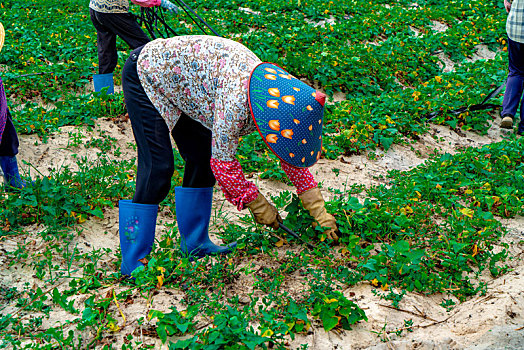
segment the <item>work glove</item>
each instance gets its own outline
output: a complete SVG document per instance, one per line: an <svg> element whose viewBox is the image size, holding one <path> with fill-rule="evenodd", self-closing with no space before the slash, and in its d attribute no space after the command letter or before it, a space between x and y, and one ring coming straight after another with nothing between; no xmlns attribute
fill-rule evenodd
<svg viewBox="0 0 524 350"><path fill-rule="evenodd" d="M267 200L260 192L256 199L250 202L245 205L250 209L254 216L257 223L265 225L274 229L278 229L282 219L279 214L276 208L271 204Z"/></svg>
<svg viewBox="0 0 524 350"><path fill-rule="evenodd" d="M179 13L179 8L174 4L168 0L161 0L161 2L160 6L165 9L171 12L173 12L177 14Z"/></svg>
<svg viewBox="0 0 524 350"><path fill-rule="evenodd" d="M335 218L330 214L327 211L325 207L325 203L319 188L315 187L304 192L299 195L299 197L304 207L316 221L313 225L314 227L318 225L322 227L327 227L328 229L324 232L328 238L338 242L338 234L337 236L338 229Z"/></svg>

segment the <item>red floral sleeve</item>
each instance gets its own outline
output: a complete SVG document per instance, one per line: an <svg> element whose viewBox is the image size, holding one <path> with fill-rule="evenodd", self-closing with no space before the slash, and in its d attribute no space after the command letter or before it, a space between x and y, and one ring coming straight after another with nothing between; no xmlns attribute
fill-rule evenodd
<svg viewBox="0 0 524 350"><path fill-rule="evenodd" d="M317 187L318 184L309 170L309 168L299 168L293 167L284 162L281 162L281 167L282 169L296 188L298 195L312 188Z"/></svg>
<svg viewBox="0 0 524 350"><path fill-rule="evenodd" d="M244 209L244 205L256 199L259 191L255 184L246 180L240 164L238 160L228 161L223 161L211 158L210 164L213 172L227 200L236 206L238 210Z"/></svg>
<svg viewBox="0 0 524 350"><path fill-rule="evenodd" d="M212 170L227 200L236 206L240 210L244 209L246 203L248 203L256 199L259 191L255 184L246 180L240 164L238 160L228 161L223 161L212 158L210 162ZM281 167L296 188L298 195L318 185L308 168L295 168L281 161Z"/></svg>

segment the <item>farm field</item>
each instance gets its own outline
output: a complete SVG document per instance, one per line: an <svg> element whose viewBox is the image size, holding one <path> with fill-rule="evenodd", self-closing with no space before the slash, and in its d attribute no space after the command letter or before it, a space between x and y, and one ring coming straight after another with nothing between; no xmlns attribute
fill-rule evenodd
<svg viewBox="0 0 524 350"><path fill-rule="evenodd" d="M0 349L520 349L524 348L524 139L500 129L498 108L471 110L459 108L483 103L490 93L505 82L507 68L504 3L481 0L316 1L199 0L187 3L223 36L243 43L263 60L276 63L299 78L326 92L330 99L324 119L323 156L312 169L342 234L337 246L312 227L313 220L303 208L275 158L255 132L242 140L238 157L246 174L278 208L286 224L315 246L313 250L282 231L272 231L256 225L247 211L237 212L216 186L210 232L215 243L239 242L233 255L189 261L181 256L173 189L160 208L154 247L146 267L132 282L119 274L118 201L133 197L136 149L121 90L119 74L130 50L119 40L119 65L115 74L116 94L108 96L92 93L92 75L97 72L96 32L89 19L88 0L5 0L0 3L0 18L6 30L5 46L0 54L0 72L21 143L18 158L25 180L33 184L17 192L0 192ZM202 34L185 13L165 15L177 35ZM175 173L171 187L181 185L183 161L175 150ZM503 89L485 103L501 104ZM141 9L131 6L137 16Z"/></svg>

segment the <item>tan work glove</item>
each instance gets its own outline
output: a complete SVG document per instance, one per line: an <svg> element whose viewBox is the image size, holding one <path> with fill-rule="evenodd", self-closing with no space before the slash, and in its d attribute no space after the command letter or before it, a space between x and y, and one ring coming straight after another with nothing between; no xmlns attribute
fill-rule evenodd
<svg viewBox="0 0 524 350"><path fill-rule="evenodd" d="M338 241L338 234L337 236L338 229L335 218L330 214L327 211L325 207L325 203L319 188L315 187L304 192L299 195L299 197L301 200L304 208L309 211L310 215L317 221L312 225L315 226L318 224L322 227L326 227L330 228L324 232L327 237L335 241Z"/></svg>
<svg viewBox="0 0 524 350"><path fill-rule="evenodd" d="M254 216L257 223L265 225L270 227L276 230L279 228L279 223L283 222L276 208L271 204L267 200L260 192L257 198L251 202L247 203L246 206L250 209Z"/></svg>

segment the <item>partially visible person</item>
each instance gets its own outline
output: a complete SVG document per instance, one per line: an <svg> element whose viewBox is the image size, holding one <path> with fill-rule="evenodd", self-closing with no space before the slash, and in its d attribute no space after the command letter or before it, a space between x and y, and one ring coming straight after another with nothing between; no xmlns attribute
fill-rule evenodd
<svg viewBox="0 0 524 350"><path fill-rule="evenodd" d="M502 119L500 126L501 128L512 129L515 117L519 104L521 105L520 112L520 119L517 134L521 135L524 134L524 99L522 99L524 88L524 0L513 0L512 2L504 0L505 9L509 13L506 24L506 29L508 37L508 48L509 70L503 102L501 115Z"/></svg>
<svg viewBox="0 0 524 350"><path fill-rule="evenodd" d="M131 49L142 46L149 42L149 38L140 27L136 20L135 16L129 12L129 0L90 0L89 8L91 20L97 31L97 40L99 67L99 74L93 76L93 81L95 92L99 92L103 88L107 87L107 93L110 94L114 92L113 72L117 64L118 58L116 46L116 37L118 36L128 44ZM139 6L146 7L161 6L169 11L178 12L178 8L168 0L130 0Z"/></svg>
<svg viewBox="0 0 524 350"><path fill-rule="evenodd" d="M18 153L19 142L17 134L13 124L9 110L7 107L7 101L2 81L0 78L0 166L2 170L5 184L9 188L21 188L25 186L24 182L21 178L19 172L16 156ZM0 22L0 53L4 43L5 33L3 25Z"/></svg>

